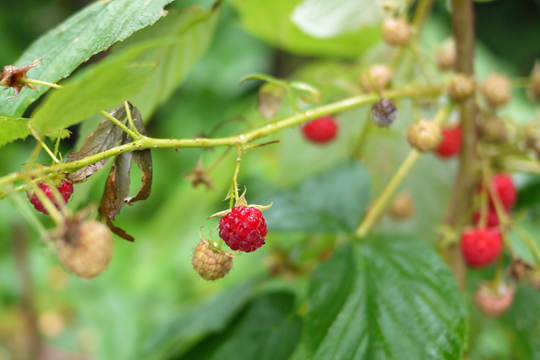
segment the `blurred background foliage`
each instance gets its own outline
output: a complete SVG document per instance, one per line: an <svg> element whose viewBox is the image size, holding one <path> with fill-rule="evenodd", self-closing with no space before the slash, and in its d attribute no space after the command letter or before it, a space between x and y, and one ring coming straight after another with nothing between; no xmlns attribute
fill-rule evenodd
<svg viewBox="0 0 540 360"><path fill-rule="evenodd" d="M151 198L126 209L117 218L117 224L135 236L135 244L116 239L115 256L107 271L91 283L66 274L48 247L43 243L6 198L0 202L0 303L0 360L24 353L28 340L20 269L14 255L14 236L22 236L28 239L28 259L38 328L45 342L56 351L55 359L63 359L57 349L68 351L67 359L79 359L73 354L98 359L181 358L262 359L260 349L248 349L243 357L235 353L234 333L255 340L257 324L271 318L273 329L285 329L275 339L289 339L271 359L306 358L303 346L296 346L301 324L290 312L305 294L310 271L318 260L327 258L335 243L343 240L340 235L270 232L263 250L236 258L234 269L225 279L207 284L191 268L192 251L199 240L198 228L203 227L206 234L218 221L204 219L227 206L224 199L234 167L235 157L232 153L210 174L215 188L195 187L185 178L200 158L208 168L225 150L182 149L153 151L155 179ZM376 26L323 39L313 37L292 24L289 15L299 1L231 0L223 3L214 35L208 48L192 68L182 86L147 120L147 131L155 138L191 138L199 135L226 136L265 123L256 110L258 82L238 83L247 74L265 73L314 83L323 93L323 103L357 93L356 76L367 62L388 50L377 45L380 36ZM367 117L367 106L338 116L342 128L340 140L324 148L306 144L295 127L269 138L282 140L280 144L250 151L243 159L240 183L248 188L248 201L267 205L276 189L290 187L348 157L355 139ZM480 79L493 69L511 76L527 76L535 60L540 57L540 3L530 0L496 1L475 4L479 45L477 63ZM385 216L378 225L378 232L398 232L435 240L437 223L441 223L456 162L441 162L428 154L401 187L415 198L417 215L413 220L397 223ZM45 0L5 1L0 1L0 64L12 64L33 40L86 5L91 1ZM412 118L411 103L401 102L401 119L391 131L375 130L365 147L365 164L371 174L372 196L380 192L408 149L403 135ZM475 359L508 359L512 346L500 326L482 325L490 330L471 343ZM427 24L423 45L428 52L451 34L446 1L436 1L433 16ZM21 169L35 143L32 139L11 143L0 150L0 176ZM99 202L107 172L103 170L76 188L70 207L79 208L90 202ZM70 129L74 134L60 147L64 155L77 148L101 119L95 118ZM540 204L540 183L537 177L520 176L528 207ZM528 121L535 113L520 92L517 99L507 111L519 121ZM209 10L214 1L176 0L166 8L181 11L194 5ZM132 172L132 192L136 191L141 174L135 168ZM263 333L268 348L272 348L272 333ZM529 212L524 221L536 220L539 213ZM284 104L279 115L290 114L289 105ZM525 296L538 300L538 296L525 288ZM278 216L269 211L269 228ZM47 227L53 226L47 217L39 215ZM249 301L254 291L264 295ZM91 63L107 54L98 54L87 63ZM525 354L539 354L539 346ZM422 110L430 117L435 109ZM362 61L357 60L369 48Z"/></svg>

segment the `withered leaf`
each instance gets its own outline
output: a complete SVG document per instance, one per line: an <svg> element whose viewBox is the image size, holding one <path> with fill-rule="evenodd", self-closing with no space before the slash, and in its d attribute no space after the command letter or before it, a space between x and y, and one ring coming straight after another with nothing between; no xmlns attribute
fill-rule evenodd
<svg viewBox="0 0 540 360"><path fill-rule="evenodd" d="M283 86L274 83L268 82L261 86L258 93L258 97L257 108L259 112L265 119L269 120L273 118L278 112L283 100L284 92Z"/></svg>
<svg viewBox="0 0 540 360"><path fill-rule="evenodd" d="M130 235L124 230L114 225L111 220L107 219L107 222L106 222L111 231L115 234L121 238L131 242L134 242L134 237Z"/></svg>
<svg viewBox="0 0 540 360"><path fill-rule="evenodd" d="M94 155L112 148L116 146L123 138L123 131L116 125L108 119L104 119L99 125L96 130L87 137L82 147L79 151L70 153L67 158L68 162L76 161L92 155ZM96 163L89 165L69 174L69 179L74 182L78 183L83 181L105 166L109 160L107 158ZM120 105L110 113L114 117L122 121L122 120L126 119L126 111L124 105Z"/></svg>

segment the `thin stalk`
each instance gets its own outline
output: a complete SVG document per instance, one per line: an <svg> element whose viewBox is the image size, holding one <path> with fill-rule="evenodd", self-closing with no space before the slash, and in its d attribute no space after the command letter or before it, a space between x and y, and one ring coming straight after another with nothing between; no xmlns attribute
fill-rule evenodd
<svg viewBox="0 0 540 360"><path fill-rule="evenodd" d="M61 162L56 158L56 156L55 155L43 141L41 138L34 129L30 126L28 126L29 129L34 138L38 141L39 145L46 151L53 160L57 164Z"/></svg>
<svg viewBox="0 0 540 360"><path fill-rule="evenodd" d="M38 80L35 79L25 78L24 77L19 80L24 83L28 83L32 84L45 86L48 87L58 89L62 88L62 86L57 84L52 83Z"/></svg>
<svg viewBox="0 0 540 360"><path fill-rule="evenodd" d="M124 104L126 111L126 112L131 129L136 133L139 134L139 133L134 123L132 115L130 110L128 101L125 101Z"/></svg>
<svg viewBox="0 0 540 360"><path fill-rule="evenodd" d="M119 127L125 132L129 135L135 140L141 138L141 135L136 133L129 129L120 121L108 113L102 110L101 109L100 114L104 116ZM130 113L128 110L128 114Z"/></svg>

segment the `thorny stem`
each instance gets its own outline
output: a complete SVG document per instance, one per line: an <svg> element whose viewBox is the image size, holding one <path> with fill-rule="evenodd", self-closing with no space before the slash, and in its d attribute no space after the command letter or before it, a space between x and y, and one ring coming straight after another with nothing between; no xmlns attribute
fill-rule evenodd
<svg viewBox="0 0 540 360"><path fill-rule="evenodd" d="M397 188L403 181L420 157L421 153L413 148L409 154L375 202L358 228L355 234L359 237L365 237L381 214ZM451 106L444 106L440 108L433 121L440 125L445 121L452 108Z"/></svg>
<svg viewBox="0 0 540 360"><path fill-rule="evenodd" d="M474 121L476 108L474 96L460 104L460 112L462 136L462 147L459 160L459 167L448 212L447 221L448 225L455 227L456 232L461 232L461 228L457 228L459 219L470 207L474 191L476 179L475 169L477 160L475 152L477 137ZM474 77L474 17L472 0L451 0L453 33L455 41L457 59L456 64L457 71ZM458 246L450 246L444 256L455 276L461 289L465 288L466 275L464 262Z"/></svg>
<svg viewBox="0 0 540 360"><path fill-rule="evenodd" d="M11 184L29 177L42 177L54 173L73 172L86 166L119 154L133 151L156 148L199 148L225 146L239 146L269 135L279 131L319 117L336 113L379 101L379 95L374 93L352 97L305 111L268 123L260 128L234 136L212 139L205 138L185 139L158 139L134 135L135 141L109 149L105 151L76 161L63 163L19 172L15 172L0 178L0 199L7 195L5 189L6 185ZM384 91L383 96L390 99L424 96L436 96L442 93L444 87L427 87L423 88L411 88L399 90Z"/></svg>

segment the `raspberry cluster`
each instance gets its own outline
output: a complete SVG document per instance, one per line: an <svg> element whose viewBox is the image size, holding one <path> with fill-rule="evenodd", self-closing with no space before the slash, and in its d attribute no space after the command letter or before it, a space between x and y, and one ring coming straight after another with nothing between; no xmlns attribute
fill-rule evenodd
<svg viewBox="0 0 540 360"><path fill-rule="evenodd" d="M66 180L61 180L61 184L57 188L66 203L67 203L73 192L73 186L71 182ZM34 206L36 210L43 213L43 214L48 215L48 211L47 211L42 203L35 193L31 194L27 191L27 195L31 202ZM56 207L56 208L60 210L60 206L54 197L52 190L50 189L48 185L42 182L37 185L44 193L53 203Z"/></svg>
<svg viewBox="0 0 540 360"><path fill-rule="evenodd" d="M251 252L261 247L265 242L265 237L267 234L267 228L265 220L260 210L253 207L245 206L235 206L231 211L220 219L219 226L219 235L232 250L240 250L244 252Z"/></svg>

